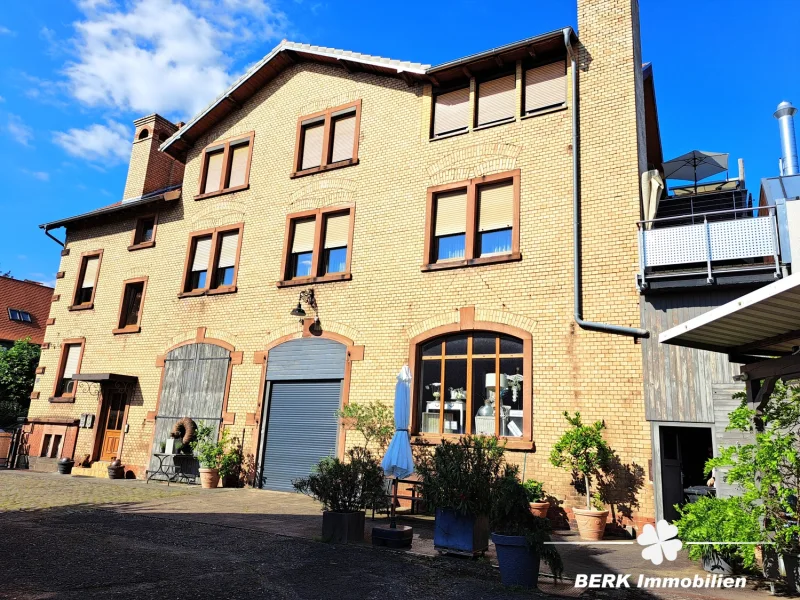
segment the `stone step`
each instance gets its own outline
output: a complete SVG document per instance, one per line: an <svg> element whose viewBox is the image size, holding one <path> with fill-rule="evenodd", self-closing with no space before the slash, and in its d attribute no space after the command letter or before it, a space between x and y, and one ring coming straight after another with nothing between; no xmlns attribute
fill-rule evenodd
<svg viewBox="0 0 800 600"><path fill-rule="evenodd" d="M73 467L71 475L78 476L100 478L108 479L108 473L107 469L110 464L110 461L95 461L88 468L80 467Z"/></svg>

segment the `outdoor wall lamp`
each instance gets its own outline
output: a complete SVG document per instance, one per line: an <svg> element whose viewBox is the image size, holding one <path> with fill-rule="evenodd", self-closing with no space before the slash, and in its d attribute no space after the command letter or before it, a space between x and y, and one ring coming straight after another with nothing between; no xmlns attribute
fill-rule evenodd
<svg viewBox="0 0 800 600"><path fill-rule="evenodd" d="M317 314L317 306L313 289L310 289L300 292L297 305L290 313L292 316L299 317L301 322L304 317L306 317L306 312L302 306L304 302L307 306Z"/></svg>

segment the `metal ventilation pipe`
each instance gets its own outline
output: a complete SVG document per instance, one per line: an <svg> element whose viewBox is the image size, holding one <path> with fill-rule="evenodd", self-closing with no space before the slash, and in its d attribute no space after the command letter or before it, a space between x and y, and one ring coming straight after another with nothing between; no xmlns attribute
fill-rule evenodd
<svg viewBox="0 0 800 600"><path fill-rule="evenodd" d="M789 101L783 101L778 106L776 111L773 115L779 122L779 127L781 139L782 156L780 164L780 174L783 176L795 175L800 174L800 165L798 161L798 154L795 134L794 121L794 116L797 110Z"/></svg>

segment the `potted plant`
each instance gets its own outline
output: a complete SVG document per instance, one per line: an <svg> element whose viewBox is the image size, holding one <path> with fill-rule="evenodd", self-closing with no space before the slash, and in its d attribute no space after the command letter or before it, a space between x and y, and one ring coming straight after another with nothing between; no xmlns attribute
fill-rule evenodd
<svg viewBox="0 0 800 600"><path fill-rule="evenodd" d="M504 460L504 447L499 444L496 437L466 436L455 442L443 441L430 452L422 453L416 467L420 480L421 494L428 508L435 511L434 547L440 551L473 556L485 552L488 547L489 533L488 519L491 508L491 496L494 483L502 475Z"/></svg>
<svg viewBox="0 0 800 600"><path fill-rule="evenodd" d="M228 440L227 441L228 430L224 429L218 441L212 426L202 424L197 427L196 439L191 443L191 447L197 458L200 466L199 470L201 483L201 487L205 489L212 489L218 487L220 478L219 470Z"/></svg>
<svg viewBox="0 0 800 600"><path fill-rule="evenodd" d="M364 536L365 509L385 500L384 473L379 460L364 447L354 447L347 451L344 461L333 457L327 457L321 460L308 477L292 481L293 485L298 492L308 495L322 503L323 512L322 537L324 541L336 543L361 542Z"/></svg>
<svg viewBox="0 0 800 600"><path fill-rule="evenodd" d="M71 474L71 472L74 466L74 461L68 457L64 457L59 460L57 466L58 473L67 475Z"/></svg>
<svg viewBox="0 0 800 600"><path fill-rule="evenodd" d="M762 541L758 515L742 497L719 498L711 496L699 497L696 502L686 504L682 507L677 507L680 517L675 523L678 529L678 537L688 548L690 559L700 561L706 571L726 575L755 568L755 542ZM708 544L719 541L736 542L747 542L744 544ZM690 542L703 542L699 544Z"/></svg>
<svg viewBox="0 0 800 600"><path fill-rule="evenodd" d="M601 420L587 426L582 423L580 412L576 412L574 416L565 411L563 416L571 426L556 443L551 452L550 461L554 466L565 469L581 478L585 487L586 508L572 508L581 539L597 541L603 539L605 526L609 511L604 509L597 496L593 497L591 491L591 477L597 476L610 459L612 451L602 436L605 425Z"/></svg>
<svg viewBox="0 0 800 600"><path fill-rule="evenodd" d="M466 400L466 390L463 388L453 388L449 388L451 400Z"/></svg>
<svg viewBox="0 0 800 600"><path fill-rule="evenodd" d="M231 440L230 448L225 451L220 461L219 474L224 488L234 488L239 486L239 480L243 458L242 448L237 438Z"/></svg>
<svg viewBox="0 0 800 600"><path fill-rule="evenodd" d="M532 479L528 479L523 484L529 503L530 511L534 516L542 518L547 518L548 512L551 504L545 500L546 496L541 482Z"/></svg>
<svg viewBox="0 0 800 600"><path fill-rule="evenodd" d="M520 483L518 466L505 465L503 475L495 481L492 492L492 504L490 516L492 539L495 545L500 571L502 584L533 588L537 586L541 559L546 562L555 577L560 577L563 567L560 556L554 546L544 543L550 541L550 525L548 520L532 515L528 505L529 493L526 486Z"/></svg>

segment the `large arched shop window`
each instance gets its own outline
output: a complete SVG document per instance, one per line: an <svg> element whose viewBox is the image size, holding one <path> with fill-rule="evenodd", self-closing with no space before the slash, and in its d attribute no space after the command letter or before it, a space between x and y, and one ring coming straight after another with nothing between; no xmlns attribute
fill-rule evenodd
<svg viewBox="0 0 800 600"><path fill-rule="evenodd" d="M522 437L524 414L531 408L524 405L523 386L529 384L523 377L523 341L511 336L490 332L476 331L445 335L419 345L418 408L420 433L450 435L474 434Z"/></svg>

